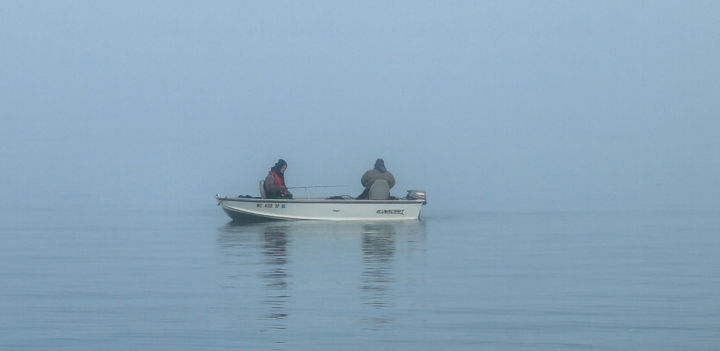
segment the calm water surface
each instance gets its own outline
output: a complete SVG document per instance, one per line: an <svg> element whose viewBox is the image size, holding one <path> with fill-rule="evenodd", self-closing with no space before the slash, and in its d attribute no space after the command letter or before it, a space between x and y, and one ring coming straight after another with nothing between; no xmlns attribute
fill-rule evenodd
<svg viewBox="0 0 720 351"><path fill-rule="evenodd" d="M720 215L712 213L482 213L444 216L427 210L422 221L403 223L372 223L279 222L232 226L218 208L191 211L84 211L5 208L0 216L0 348L11 350L153 350L249 349L266 350L577 350L717 350L720 346Z"/></svg>

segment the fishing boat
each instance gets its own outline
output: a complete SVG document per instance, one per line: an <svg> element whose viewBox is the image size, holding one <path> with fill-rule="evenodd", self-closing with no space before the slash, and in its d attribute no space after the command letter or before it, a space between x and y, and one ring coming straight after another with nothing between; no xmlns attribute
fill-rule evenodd
<svg viewBox="0 0 720 351"><path fill-rule="evenodd" d="M217 204L236 222L245 222L269 220L306 220L351 221L355 220L370 221L377 221L418 220L422 206L426 204L426 193L421 190L409 190L405 198L397 198L389 195L389 186L383 181L375 183L371 188L369 199L358 200L346 195L323 198L314 198L270 199L265 197L263 183L260 184L261 197L244 196L240 197L229 197L216 195Z"/></svg>

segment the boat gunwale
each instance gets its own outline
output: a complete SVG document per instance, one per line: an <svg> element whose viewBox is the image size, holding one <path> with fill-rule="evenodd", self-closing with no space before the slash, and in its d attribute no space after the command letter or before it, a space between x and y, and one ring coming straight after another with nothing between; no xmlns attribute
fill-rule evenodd
<svg viewBox="0 0 720 351"><path fill-rule="evenodd" d="M248 202L260 202L283 203L315 203L334 204L332 203L341 204L418 204L416 203L425 204L425 200L420 199L414 200L405 199L391 200L363 200L349 199L345 200L337 199L315 198L276 199L258 198L236 198L216 196L217 201Z"/></svg>

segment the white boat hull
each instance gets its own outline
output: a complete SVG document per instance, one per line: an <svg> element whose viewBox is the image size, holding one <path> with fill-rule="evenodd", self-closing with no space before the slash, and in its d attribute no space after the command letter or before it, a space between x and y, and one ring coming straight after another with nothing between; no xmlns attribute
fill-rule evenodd
<svg viewBox="0 0 720 351"><path fill-rule="evenodd" d="M229 216L236 221L269 220L273 219L298 220L313 220L346 221L356 220L371 221L390 221L418 219L424 200L336 200L313 198L281 199L242 198L224 197L216 195L217 202Z"/></svg>

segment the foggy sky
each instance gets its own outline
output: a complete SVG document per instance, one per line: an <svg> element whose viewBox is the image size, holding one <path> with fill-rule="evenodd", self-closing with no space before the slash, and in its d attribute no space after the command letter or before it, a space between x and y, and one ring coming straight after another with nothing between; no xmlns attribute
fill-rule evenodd
<svg viewBox="0 0 720 351"><path fill-rule="evenodd" d="M280 156L288 161L288 185L349 185L325 193L359 195L361 175L381 156L398 181L392 193L403 196L406 189L427 189L431 211L470 210L691 210L720 208L720 3L713 1L638 1L348 2L123 1L116 2L56 1L3 1L0 10L0 207L96 206L142 208L212 208L214 193L257 195L257 183Z"/></svg>

